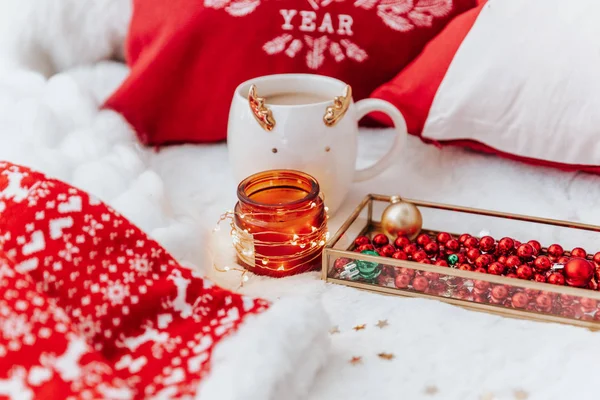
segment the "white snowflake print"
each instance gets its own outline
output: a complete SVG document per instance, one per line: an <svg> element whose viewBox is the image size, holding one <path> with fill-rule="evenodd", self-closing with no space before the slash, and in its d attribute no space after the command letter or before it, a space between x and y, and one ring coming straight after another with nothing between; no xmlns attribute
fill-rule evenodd
<svg viewBox="0 0 600 400"><path fill-rule="evenodd" d="M0 324L0 330L4 339L7 340L13 340L31 334L31 324L27 320L26 316L22 314L18 315L12 314Z"/></svg>
<svg viewBox="0 0 600 400"><path fill-rule="evenodd" d="M145 254L142 256L136 254L135 258L131 259L129 263L132 270L143 276L146 276L151 270L151 266Z"/></svg>
<svg viewBox="0 0 600 400"><path fill-rule="evenodd" d="M106 300L110 301L111 305L118 305L123 304L124 299L129 295L129 285L125 284L118 280L112 282L106 287L105 296Z"/></svg>
<svg viewBox="0 0 600 400"><path fill-rule="evenodd" d="M317 70L326 62L326 58L331 57L336 64L348 60L361 63L368 59L368 52L349 38L354 36L352 15L347 14L328 12L318 16L316 11L323 10L332 3L345 0L307 0L307 9L280 9L282 33L263 44L262 49L267 55L284 55L293 59L304 51L306 64L310 69ZM356 9L373 11L388 28L400 32L408 32L417 28L431 27L435 18L447 17L453 9L453 0L354 0L352 4ZM252 13L260 4L262 0L203 0L206 8L222 9L231 16L240 17Z"/></svg>
<svg viewBox="0 0 600 400"><path fill-rule="evenodd" d="M100 332L101 328L100 321L90 314L86 316L81 318L77 325L80 333L88 339L92 339L96 334Z"/></svg>
<svg viewBox="0 0 600 400"><path fill-rule="evenodd" d="M67 242L65 243L65 247L64 249L59 251L59 256L63 258L67 261L73 261L73 257L80 252L79 248L72 243L71 242Z"/></svg>

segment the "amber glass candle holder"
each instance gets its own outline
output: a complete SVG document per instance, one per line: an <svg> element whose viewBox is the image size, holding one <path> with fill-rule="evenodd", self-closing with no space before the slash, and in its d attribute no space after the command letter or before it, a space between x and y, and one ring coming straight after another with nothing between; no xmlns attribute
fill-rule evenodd
<svg viewBox="0 0 600 400"><path fill-rule="evenodd" d="M239 261L253 273L278 277L287 276L320 268L322 251L328 236L326 211L318 182L311 175L291 170L270 170L250 176L239 184L237 194L239 200L235 208L234 226L232 235Z"/></svg>

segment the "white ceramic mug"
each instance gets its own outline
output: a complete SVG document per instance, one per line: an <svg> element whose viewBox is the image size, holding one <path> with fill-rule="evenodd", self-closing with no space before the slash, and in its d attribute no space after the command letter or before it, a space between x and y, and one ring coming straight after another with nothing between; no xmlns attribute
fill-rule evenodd
<svg viewBox="0 0 600 400"><path fill-rule="evenodd" d="M318 181L325 196L325 202L331 214L335 212L341 204L353 181L363 181L381 173L391 164L399 148L403 147L407 136L406 122L400 112L391 103L376 99L365 99L354 103L351 97L351 88L341 81L330 77L308 74L280 74L261 77L247 81L239 85L234 94L229 116L228 129L228 139L229 156L235 178L239 181L254 173L272 169L290 169L299 170L314 176ZM388 115L394 123L397 134L390 150L375 165L356 171L358 120L372 111L379 111ZM291 105L269 104L269 97L281 93L305 93L331 100Z"/></svg>

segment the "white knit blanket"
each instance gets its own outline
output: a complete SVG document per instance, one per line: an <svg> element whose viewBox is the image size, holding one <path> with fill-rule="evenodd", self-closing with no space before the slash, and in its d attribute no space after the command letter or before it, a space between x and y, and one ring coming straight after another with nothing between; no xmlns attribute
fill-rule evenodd
<svg viewBox="0 0 600 400"><path fill-rule="evenodd" d="M209 260L211 247L219 263L231 262L232 252L223 239L210 234L220 214L235 204L235 183L231 177L225 144L172 146L158 152L143 148L120 116L110 111L98 111L98 106L128 72L119 61L105 61L119 55L131 7L127 0L0 0L0 158L27 165L89 191L102 198L167 247L176 257L211 276L221 285L236 288L240 276L235 273L215 273ZM382 296L322 283L317 273L276 280L252 276L242 289L245 293L276 299L295 295L318 298L339 333L330 335L330 353L313 381L312 373L300 377L301 383L290 389L307 399L590 399L598 399L593 369L600 359L600 335L581 328L508 319L465 310L435 301ZM343 207L329 223L334 232L366 193L400 194L412 198L600 224L600 211L595 206L600 194L600 177L532 167L458 149L439 149L412 138L394 166L377 178L354 186ZM368 164L378 158L390 145L389 131L362 133L359 164ZM267 357L266 369L288 368L290 376L305 369L300 363L290 366L283 357L264 351L247 357ZM480 227L500 236L501 225L489 220ZM569 246L579 242L577 236L561 235ZM377 356L381 352L394 354L390 361ZM374 324L385 319L390 325L381 329ZM265 371L244 371L245 378ZM350 364L351 357L361 357L362 363ZM358 324L366 324L365 330L352 330ZM246 398L261 398L258 393L248 393ZM293 341L311 340L298 334ZM541 231L531 230L532 237Z"/></svg>

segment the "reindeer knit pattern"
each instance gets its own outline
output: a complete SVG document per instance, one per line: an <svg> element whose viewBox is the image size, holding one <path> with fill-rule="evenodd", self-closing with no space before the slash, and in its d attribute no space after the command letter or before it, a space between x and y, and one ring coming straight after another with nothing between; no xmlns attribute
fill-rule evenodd
<svg viewBox="0 0 600 400"><path fill-rule="evenodd" d="M218 287L180 265L157 243L109 207L92 196L66 184L20 166L1 162L0 167L0 300L0 398L82 398L86 399L192 398L201 380L209 371L211 353L219 341L236 330L246 315L260 313L268 308L269 302L238 295Z"/></svg>

